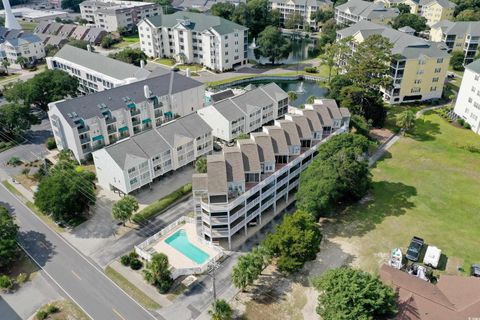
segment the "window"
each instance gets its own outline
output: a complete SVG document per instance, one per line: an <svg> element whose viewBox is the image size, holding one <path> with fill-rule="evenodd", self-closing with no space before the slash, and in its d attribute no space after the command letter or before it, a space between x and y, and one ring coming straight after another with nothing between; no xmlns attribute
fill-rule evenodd
<svg viewBox="0 0 480 320"><path fill-rule="evenodd" d="M414 87L411 89L411 93L417 93L421 91L421 88L419 87Z"/></svg>
<svg viewBox="0 0 480 320"><path fill-rule="evenodd" d="M442 58L438 58L437 61L437 63L443 63L444 59Z"/></svg>
<svg viewBox="0 0 480 320"><path fill-rule="evenodd" d="M417 75L421 75L425 72L424 71L423 69L419 69L418 71L417 69Z"/></svg>
<svg viewBox="0 0 480 320"><path fill-rule="evenodd" d="M432 79L432 82L435 83L439 81L439 77L436 77Z"/></svg>
<svg viewBox="0 0 480 320"><path fill-rule="evenodd" d="M430 88L431 93L432 91L436 91L437 89L437 87L435 86L433 87Z"/></svg>
<svg viewBox="0 0 480 320"><path fill-rule="evenodd" d="M441 72L441 68L435 68L435 72L434 70L435 73L440 73Z"/></svg>
<svg viewBox="0 0 480 320"><path fill-rule="evenodd" d="M415 80L414 81L415 84L420 84L421 82L421 80L419 79L417 79Z"/></svg>

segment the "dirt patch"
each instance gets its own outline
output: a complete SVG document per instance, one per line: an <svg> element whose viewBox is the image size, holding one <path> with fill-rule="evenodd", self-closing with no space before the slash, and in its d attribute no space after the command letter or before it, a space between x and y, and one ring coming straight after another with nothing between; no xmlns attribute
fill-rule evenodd
<svg viewBox="0 0 480 320"><path fill-rule="evenodd" d="M385 128L375 128L371 130L370 131L369 136L373 139L377 140L381 144L382 144L388 140L394 133L391 131Z"/></svg>
<svg viewBox="0 0 480 320"><path fill-rule="evenodd" d="M58 300L60 301L55 301L44 306L40 308L39 312L44 311L48 311L49 306L54 306L59 309L55 312L49 313L46 319L51 320L88 320L89 318L77 305L70 301L66 300ZM34 315L33 319L38 319L38 317Z"/></svg>

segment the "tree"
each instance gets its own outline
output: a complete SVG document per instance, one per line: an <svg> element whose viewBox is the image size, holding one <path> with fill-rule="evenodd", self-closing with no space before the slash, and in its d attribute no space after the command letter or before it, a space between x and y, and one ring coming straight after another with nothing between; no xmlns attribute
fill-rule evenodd
<svg viewBox="0 0 480 320"><path fill-rule="evenodd" d="M414 126L415 122L415 115L413 111L409 110L406 110L397 115L396 120L396 125L402 129L403 129L403 133L404 135L406 131L408 131Z"/></svg>
<svg viewBox="0 0 480 320"><path fill-rule="evenodd" d="M0 205L0 268L6 267L17 258L19 253L17 243L18 227L15 223L13 219L9 214L6 208Z"/></svg>
<svg viewBox="0 0 480 320"><path fill-rule="evenodd" d="M393 22L392 27L396 29L399 29L403 27L408 26L412 28L417 32L424 31L428 28L426 22L427 22L426 18L420 16L415 14L409 13L403 13L405 14L401 14L395 18Z"/></svg>
<svg viewBox="0 0 480 320"><path fill-rule="evenodd" d="M334 43L336 39L336 35L337 25L335 19L329 19L322 25L320 38L318 41L318 48L321 53L323 53L325 45L330 43Z"/></svg>
<svg viewBox="0 0 480 320"><path fill-rule="evenodd" d="M253 38L257 37L261 31L262 31L269 25L279 27L280 15L278 10L269 10L268 0L251 0L246 3L240 3L235 9L231 17L232 21L240 24L249 28L249 35Z"/></svg>
<svg viewBox="0 0 480 320"><path fill-rule="evenodd" d="M362 135L368 138L369 137L369 133L372 125L371 122L373 121L367 121L363 116L359 115L353 115L351 118L350 123L351 127L355 128L356 132L357 133Z"/></svg>
<svg viewBox="0 0 480 320"><path fill-rule="evenodd" d="M378 278L360 270L344 267L341 268L331 269L313 280L314 287L319 291L317 313L325 320L343 319L348 320L364 319L367 320L389 318L396 314L396 295L393 289L382 283Z"/></svg>
<svg viewBox="0 0 480 320"><path fill-rule="evenodd" d="M79 171L75 169L75 164L70 161L59 161L40 182L37 191L34 196L35 205L44 213L52 216L55 221L66 222L83 217L90 207L95 204L96 197L93 182L94 176L86 171Z"/></svg>
<svg viewBox="0 0 480 320"><path fill-rule="evenodd" d="M371 185L371 176L368 170L367 162L364 160L364 156L368 149L369 141L363 136L349 133L331 137L333 138L320 146L319 153L307 169L301 173L299 190L296 194L297 208L302 211L305 211L317 217L325 214L340 204L356 201L365 195Z"/></svg>
<svg viewBox="0 0 480 320"><path fill-rule="evenodd" d="M114 204L112 208L112 216L116 219L122 221L123 225L125 225L125 222L131 218L132 214L138 210L139 206L138 202L136 198L130 195L126 195L121 199Z"/></svg>
<svg viewBox="0 0 480 320"><path fill-rule="evenodd" d="M297 92L293 91L289 91L288 94L288 98L290 102L295 101L297 98L298 100L298 96Z"/></svg>
<svg viewBox="0 0 480 320"><path fill-rule="evenodd" d="M59 50L58 47L55 46L51 44L49 44L45 46L45 52L47 57L51 57L55 55Z"/></svg>
<svg viewBox="0 0 480 320"><path fill-rule="evenodd" d="M70 9L77 13L80 12L79 4L84 1L82 0L62 0L61 3L61 8L64 9Z"/></svg>
<svg viewBox="0 0 480 320"><path fill-rule="evenodd" d="M455 17L455 21L479 21L480 19L480 12L477 10L471 9L467 9L462 11Z"/></svg>
<svg viewBox="0 0 480 320"><path fill-rule="evenodd" d="M197 159L195 163L195 168L197 173L206 173L207 171L207 158L204 156L202 156Z"/></svg>
<svg viewBox="0 0 480 320"><path fill-rule="evenodd" d="M464 55L463 51L455 51L451 53L450 65L454 71L464 71Z"/></svg>
<svg viewBox="0 0 480 320"><path fill-rule="evenodd" d="M222 299L213 302L212 307L208 312L211 317L212 320L231 320L233 315L233 311L228 302Z"/></svg>
<svg viewBox="0 0 480 320"><path fill-rule="evenodd" d="M173 282L169 268L168 258L165 254L161 253L157 253L152 256L151 261L147 265L145 270L143 271L145 280L156 287L157 287L160 293L166 293L170 288Z"/></svg>
<svg viewBox="0 0 480 320"><path fill-rule="evenodd" d="M398 10L399 10L400 14L404 14L412 12L411 11L411 7L409 5L402 3L400 3L395 6Z"/></svg>
<svg viewBox="0 0 480 320"><path fill-rule="evenodd" d="M244 291L248 285L251 285L259 276L264 268L268 263L269 257L264 247L255 247L253 250L245 255L239 257L237 264L234 267L231 275L234 286Z"/></svg>
<svg viewBox="0 0 480 320"><path fill-rule="evenodd" d="M110 34L108 34L102 39L101 43L101 47L107 49L112 47L115 43L116 42Z"/></svg>
<svg viewBox="0 0 480 320"><path fill-rule="evenodd" d="M21 68L25 68L27 66L28 60L28 59L23 56L20 56L16 59L15 63L21 66Z"/></svg>
<svg viewBox="0 0 480 320"><path fill-rule="evenodd" d="M137 66L140 66L142 60L146 61L147 57L146 54L140 49L126 48L125 49L119 52L112 55L110 56L113 58L122 61L126 63L133 64Z"/></svg>
<svg viewBox="0 0 480 320"><path fill-rule="evenodd" d="M161 6L164 14L170 14L174 12L174 10L172 4L172 0L155 0L151 2L153 2Z"/></svg>
<svg viewBox="0 0 480 320"><path fill-rule="evenodd" d="M320 23L324 23L329 20L334 18L334 11L329 9L330 10L319 9L311 14L311 19L314 19L317 23L322 22Z"/></svg>
<svg viewBox="0 0 480 320"><path fill-rule="evenodd" d="M26 105L17 103L8 103L4 105L0 108L0 133L3 133L3 136L7 136L14 139L24 134L30 128L32 124L35 124L39 122L39 120L35 115L31 113L30 107Z"/></svg>
<svg viewBox="0 0 480 320"><path fill-rule="evenodd" d="M341 88L340 94L337 98L340 102L340 106L347 108L354 115L359 115L364 117L367 121L371 121L372 125L376 127L382 127L386 118L386 111L382 97L382 95L379 89L369 89L360 87L355 84Z"/></svg>
<svg viewBox="0 0 480 320"><path fill-rule="evenodd" d="M303 21L304 23L302 16L298 13L293 13L288 16L284 24L285 28L288 29L296 29L300 26L303 26Z"/></svg>
<svg viewBox="0 0 480 320"><path fill-rule="evenodd" d="M227 2L220 2L218 3L214 3L211 8L210 11L212 15L221 17L228 20L232 20L233 15L235 11L235 6L233 3Z"/></svg>
<svg viewBox="0 0 480 320"><path fill-rule="evenodd" d="M89 43L87 41L83 40L79 40L73 39L75 40L70 40L67 44L81 49L88 50L88 47Z"/></svg>
<svg viewBox="0 0 480 320"><path fill-rule="evenodd" d="M283 58L287 58L290 52L291 46L287 39L282 36L281 32L278 28L271 26L267 26L264 31L260 32L257 43L259 47L258 49L261 55L268 58L273 65L276 61Z"/></svg>
<svg viewBox="0 0 480 320"><path fill-rule="evenodd" d="M11 64L7 59L3 59L1 63L5 70L6 74L8 74L8 68Z"/></svg>
<svg viewBox="0 0 480 320"><path fill-rule="evenodd" d="M44 110L48 110L48 103L62 99L68 96L76 96L79 83L78 79L61 70L56 69L54 70L47 70L36 75L31 79L24 82L18 82L6 91L5 94L6 99L11 102L16 102L23 101L23 103L29 106L34 105Z"/></svg>
<svg viewBox="0 0 480 320"><path fill-rule="evenodd" d="M320 231L314 219L314 216L309 213L302 211L297 211L291 215L286 215L282 223L277 226L274 232L269 234L263 243L264 246L273 257L277 258L277 264L278 268L281 272L290 273L300 270L306 261L315 259L318 252L322 236Z"/></svg>

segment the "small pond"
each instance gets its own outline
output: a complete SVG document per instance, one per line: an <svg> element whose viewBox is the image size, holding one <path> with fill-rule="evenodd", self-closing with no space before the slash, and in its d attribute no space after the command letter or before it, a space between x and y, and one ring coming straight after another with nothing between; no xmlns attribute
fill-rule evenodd
<svg viewBox="0 0 480 320"><path fill-rule="evenodd" d="M292 49L287 59L282 59L276 63L290 64L294 64L301 61L308 59L315 58L318 54L318 50L316 49L315 40L311 39L301 38L291 39ZM255 50L252 48L256 46L251 44L250 44L248 48L248 59L253 60L259 63L264 64L268 64L270 63L269 59L255 54Z"/></svg>
<svg viewBox="0 0 480 320"><path fill-rule="evenodd" d="M255 80L253 79L243 82L240 84L235 85L235 87L244 87L251 84L254 85L260 85L269 83L274 82L282 88L286 92L292 91L297 92L298 98L290 103L292 105L297 107L304 104L305 104L309 96L314 96L318 98L324 97L328 94L328 89L321 87L316 81L300 80Z"/></svg>

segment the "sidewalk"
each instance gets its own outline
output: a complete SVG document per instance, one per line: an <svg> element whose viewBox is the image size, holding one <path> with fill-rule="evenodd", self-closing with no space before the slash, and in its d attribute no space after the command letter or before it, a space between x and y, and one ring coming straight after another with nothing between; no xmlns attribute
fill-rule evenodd
<svg viewBox="0 0 480 320"><path fill-rule="evenodd" d="M19 191L24 198L31 202L34 202L34 195L32 191L26 188L18 182L14 181L14 179L12 178L8 178L7 181Z"/></svg>

